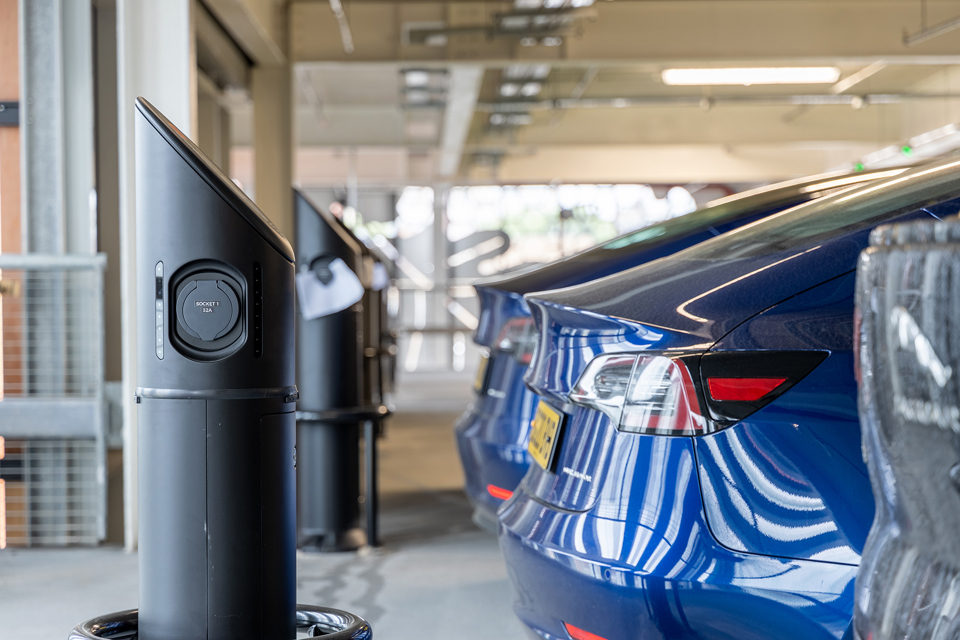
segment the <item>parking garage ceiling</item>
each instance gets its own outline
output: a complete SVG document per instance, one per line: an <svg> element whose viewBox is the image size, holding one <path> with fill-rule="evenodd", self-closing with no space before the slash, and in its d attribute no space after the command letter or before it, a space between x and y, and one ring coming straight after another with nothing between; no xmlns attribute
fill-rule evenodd
<svg viewBox="0 0 960 640"><path fill-rule="evenodd" d="M290 50L297 73L299 145L310 161L300 163L300 180L308 184L340 180L324 157L352 152L358 180L378 182L475 182L624 181L639 182L766 181L850 166L884 148L901 145L930 129L960 120L960 77L949 67L960 61L960 30L930 30L960 18L960 3L914 0L670 0L516 0L512 2L453 1L297 0L291 6ZM836 69L836 81L806 84L707 85L671 86L663 80L667 68L824 67Z"/></svg>

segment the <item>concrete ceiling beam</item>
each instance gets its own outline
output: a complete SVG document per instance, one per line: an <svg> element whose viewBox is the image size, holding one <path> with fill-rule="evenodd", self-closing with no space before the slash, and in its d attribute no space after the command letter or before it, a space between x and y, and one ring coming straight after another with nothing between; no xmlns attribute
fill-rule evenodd
<svg viewBox="0 0 960 640"><path fill-rule="evenodd" d="M448 37L446 46L412 45L403 35L431 24L461 28L469 24L491 24L494 15L509 6L502 3L415 3L363 1L350 3L345 12L354 35L355 51L347 55L341 46L338 22L327 3L299 2L290 6L290 52L295 61L471 61L492 65L518 60L542 60L557 64L606 64L626 61L671 64L693 61L764 63L780 60L815 62L866 62L884 59L893 64L903 60L930 58L960 63L960 29L908 48L903 41L903 31L919 27L920 16L916 3L902 0L782 0L774 3L751 0L654 0L642 2L599 2L592 7L597 20L583 23L564 37L562 46L520 46L519 39L503 38L488 39L479 34ZM956 2L928 2L928 21L956 18Z"/></svg>

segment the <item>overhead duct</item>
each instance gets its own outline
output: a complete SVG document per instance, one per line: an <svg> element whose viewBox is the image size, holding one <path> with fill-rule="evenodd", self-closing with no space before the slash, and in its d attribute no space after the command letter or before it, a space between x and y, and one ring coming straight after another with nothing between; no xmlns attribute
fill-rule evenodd
<svg viewBox="0 0 960 640"><path fill-rule="evenodd" d="M491 113L522 113L563 109L622 108L650 106L686 106L702 108L704 104L702 96L640 96L636 97L620 97L579 99L563 98L552 100L522 100L506 102L478 103L476 110ZM899 104L912 100L941 100L959 98L960 94L886 94L848 95L825 95L821 94L711 97L710 107L721 104L750 105L818 106L845 105L860 108L869 105L884 105Z"/></svg>

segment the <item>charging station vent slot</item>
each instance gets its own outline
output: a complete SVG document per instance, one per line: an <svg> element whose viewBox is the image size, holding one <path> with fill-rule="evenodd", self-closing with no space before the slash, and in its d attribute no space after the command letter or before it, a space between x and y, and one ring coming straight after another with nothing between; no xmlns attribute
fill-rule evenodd
<svg viewBox="0 0 960 640"><path fill-rule="evenodd" d="M262 325L263 305L263 283L262 268L260 264L255 262L253 266L253 323L254 353L254 357L258 358L262 355L263 333Z"/></svg>

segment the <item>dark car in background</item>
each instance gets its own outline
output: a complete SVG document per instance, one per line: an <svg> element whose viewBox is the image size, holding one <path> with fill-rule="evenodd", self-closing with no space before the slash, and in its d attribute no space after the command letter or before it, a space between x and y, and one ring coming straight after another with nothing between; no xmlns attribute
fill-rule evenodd
<svg viewBox="0 0 960 640"><path fill-rule="evenodd" d="M868 538L856 583L855 636L862 640L924 639L941 640L960 638L960 362L960 220L955 217L941 222L921 222L879 228L871 238L871 246L861 257L858 277L860 392L863 445L877 508L876 518ZM931 209L940 217L960 212L960 203L952 202Z"/></svg>
<svg viewBox="0 0 960 640"><path fill-rule="evenodd" d="M712 640L829 639L850 634L855 577L875 510L867 470L861 454L853 348L856 264L872 230L883 223L935 219L960 207L960 163L939 163L790 209L657 261L582 286L527 295L540 336L525 382L540 396L529 445L536 462L499 513L501 547L515 592L515 611L527 627L541 637L579 640L657 638Z"/></svg>
<svg viewBox="0 0 960 640"><path fill-rule="evenodd" d="M458 448L466 479L466 491L475 508L474 521L490 530L496 531L496 509L509 497L529 467L527 441L536 403L534 395L524 387L522 379L531 358L535 337L532 318L522 295L529 292L575 285L615 273L673 253L788 208L834 192L899 174L902 168L843 175L823 175L770 185L711 202L695 212L646 227L567 258L521 274L477 284L481 313L475 341L485 349L476 378L476 399L455 425Z"/></svg>

